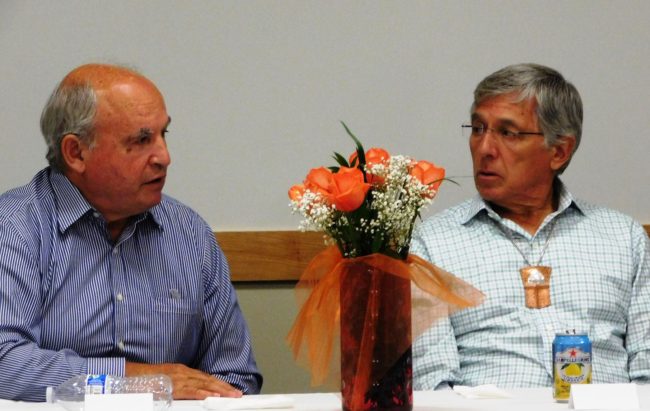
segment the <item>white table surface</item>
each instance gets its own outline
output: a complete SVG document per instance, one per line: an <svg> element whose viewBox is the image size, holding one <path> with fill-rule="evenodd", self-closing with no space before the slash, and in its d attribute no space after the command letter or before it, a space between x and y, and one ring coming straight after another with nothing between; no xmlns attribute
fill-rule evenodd
<svg viewBox="0 0 650 411"><path fill-rule="evenodd" d="M558 403L553 400L550 388L532 388L505 390L513 396L508 399L467 399L450 390L440 391L419 391L414 393L414 410L419 411L527 411L568 410L568 403ZM292 397L296 403L293 410L300 411L341 411L340 395L335 393L315 393L313 394L282 394ZM0 400L0 411L46 410L55 411L65 410L57 405L41 403L29 403ZM196 411L203 410L201 401L174 401L170 411ZM650 411L650 385L639 385L638 390L641 408L645 411ZM261 395L265 397L272 395Z"/></svg>

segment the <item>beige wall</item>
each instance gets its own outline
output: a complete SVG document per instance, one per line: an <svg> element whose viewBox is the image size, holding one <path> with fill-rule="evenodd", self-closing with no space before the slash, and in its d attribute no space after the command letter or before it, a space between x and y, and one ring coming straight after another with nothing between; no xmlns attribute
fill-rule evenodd
<svg viewBox="0 0 650 411"><path fill-rule="evenodd" d="M253 345L259 367L264 377L262 393L284 393L317 392L327 390L323 387L311 387L308 372L295 363L284 339L292 324L297 312L294 300L293 283L285 283L269 282L267 283L238 283L235 287L239 298L240 304L251 330Z"/></svg>

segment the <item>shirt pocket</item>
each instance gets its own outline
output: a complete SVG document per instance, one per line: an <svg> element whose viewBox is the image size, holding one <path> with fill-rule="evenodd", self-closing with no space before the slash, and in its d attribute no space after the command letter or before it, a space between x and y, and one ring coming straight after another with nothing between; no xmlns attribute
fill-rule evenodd
<svg viewBox="0 0 650 411"><path fill-rule="evenodd" d="M153 301L154 311L161 313L185 315L195 315L198 311L198 305L195 300L191 299L171 298L158 298Z"/></svg>
<svg viewBox="0 0 650 411"><path fill-rule="evenodd" d="M152 328L154 344L152 348L155 353L155 362L175 362L189 364L194 362L200 343L200 311L198 301L191 299L159 298L153 300L153 306L155 326Z"/></svg>

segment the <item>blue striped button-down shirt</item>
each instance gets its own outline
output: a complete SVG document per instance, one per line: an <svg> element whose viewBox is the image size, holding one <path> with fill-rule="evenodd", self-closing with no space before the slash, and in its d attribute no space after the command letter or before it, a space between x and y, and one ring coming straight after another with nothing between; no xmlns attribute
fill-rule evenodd
<svg viewBox="0 0 650 411"><path fill-rule="evenodd" d="M55 386L73 375L91 373L124 374L125 361L148 363L179 362L214 375L247 393L258 393L262 380L255 363L248 330L230 281L228 265L207 224L193 210L164 195L162 202L142 215L134 217L116 242L110 240L105 220L95 211L65 176L48 168L38 173L28 185L10 191L0 196L0 398L31 400L44 400L46 386Z"/></svg>
<svg viewBox="0 0 650 411"><path fill-rule="evenodd" d="M593 379L594 383L643 382L650 379L650 244L642 225L615 211L590 205L575 199L561 186L559 210L548 216L534 236L509 220L502 219L479 198L467 201L427 220L416 231L411 250L470 283L485 293L486 299L482 306L457 312L423 335L414 345L414 386L419 389L433 389L443 382L473 385L492 383L506 387L550 386L552 373L551 345L556 332L572 329L586 331L593 344ZM552 266L550 286L551 306L540 309L526 309L523 286L519 270L527 264L515 247L513 240L531 263L536 264L549 240L540 265Z"/></svg>

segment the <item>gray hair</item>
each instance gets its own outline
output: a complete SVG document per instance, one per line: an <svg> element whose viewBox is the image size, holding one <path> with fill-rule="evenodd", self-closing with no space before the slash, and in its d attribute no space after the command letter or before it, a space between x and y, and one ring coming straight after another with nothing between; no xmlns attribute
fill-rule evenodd
<svg viewBox="0 0 650 411"><path fill-rule="evenodd" d="M42 133L47 145L47 152L46 157L51 167L61 171L65 171L65 163L62 157L61 144L63 137L68 134L74 134L91 147L94 140L94 122L97 104L96 94L90 84L80 85L66 85L61 83L55 89L49 98L41 114L40 125Z"/></svg>
<svg viewBox="0 0 650 411"><path fill-rule="evenodd" d="M487 98L519 91L519 96L522 101L533 97L537 103L536 112L541 130L544 134L547 146L555 145L561 136L574 136L576 143L571 158L578 147L581 139L583 114L582 102L579 93L576 88L557 71L548 67L536 64L518 64L505 67L488 76L479 83L474 92L474 102L472 106L472 113L478 104ZM557 173L562 173L570 163L570 158Z"/></svg>

